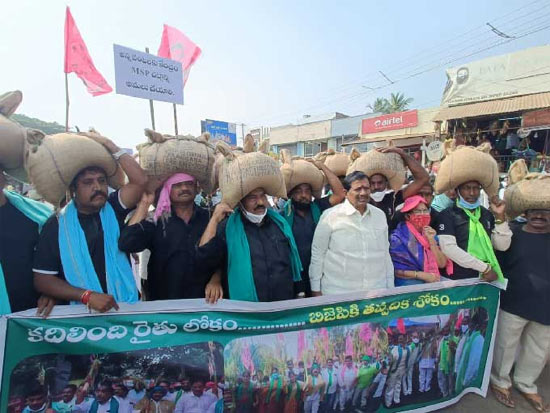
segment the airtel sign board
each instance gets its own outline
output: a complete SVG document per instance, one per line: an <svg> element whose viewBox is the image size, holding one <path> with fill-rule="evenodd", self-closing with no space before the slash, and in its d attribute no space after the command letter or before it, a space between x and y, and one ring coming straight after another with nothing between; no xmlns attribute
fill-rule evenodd
<svg viewBox="0 0 550 413"><path fill-rule="evenodd" d="M362 119L362 134L368 134L391 130L403 129L406 128L418 126L418 110L409 110L411 111L399 112L390 114L372 118Z"/></svg>

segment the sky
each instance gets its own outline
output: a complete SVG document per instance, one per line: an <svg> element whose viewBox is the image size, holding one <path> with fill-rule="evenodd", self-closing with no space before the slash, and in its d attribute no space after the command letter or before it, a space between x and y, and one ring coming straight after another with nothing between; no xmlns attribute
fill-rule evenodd
<svg viewBox="0 0 550 413"><path fill-rule="evenodd" d="M193 67L184 91L185 104L177 107L180 133L199 135L201 119L214 119L243 124L245 133L250 127L279 125L296 122L304 116L335 112L356 115L367 112L367 105L377 97L388 97L391 92L401 92L414 99L411 108L438 107L446 80L445 69L465 62L550 43L550 0L412 1L377 2L373 0L341 1L319 0L281 1L235 0L230 1L124 0L1 0L0 56L2 63L0 93L17 89L23 91L23 102L17 112L48 121L65 122L65 92L63 66L65 6L70 6L72 14L97 68L114 88L113 43L140 50L149 47L154 54L158 49L164 23L178 28L202 48L203 53ZM151 127L148 101L113 93L96 97L90 96L76 74L69 74L70 124L83 130L92 126L124 148L145 142L144 128ZM156 129L163 133L174 133L172 104L155 102ZM516 39L501 38L487 26L487 21L502 32Z"/></svg>

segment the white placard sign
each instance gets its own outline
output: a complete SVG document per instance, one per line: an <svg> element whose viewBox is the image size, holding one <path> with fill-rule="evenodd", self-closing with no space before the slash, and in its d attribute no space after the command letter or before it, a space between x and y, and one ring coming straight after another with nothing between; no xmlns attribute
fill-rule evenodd
<svg viewBox="0 0 550 413"><path fill-rule="evenodd" d="M179 104L183 104L183 76L181 63L173 60L162 58L157 56L114 44L115 77L116 81L116 93L129 96Z"/></svg>
<svg viewBox="0 0 550 413"><path fill-rule="evenodd" d="M443 142L436 140L432 142L427 146L427 148L426 153L429 160L433 162L441 160L444 156L444 149Z"/></svg>

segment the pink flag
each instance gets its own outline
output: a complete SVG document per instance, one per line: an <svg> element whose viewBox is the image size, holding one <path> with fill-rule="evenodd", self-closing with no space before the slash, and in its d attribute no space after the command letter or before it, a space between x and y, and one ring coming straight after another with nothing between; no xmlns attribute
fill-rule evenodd
<svg viewBox="0 0 550 413"><path fill-rule="evenodd" d="M67 73L75 72L77 76L81 79L86 86L88 92L94 96L105 94L112 91L111 87L95 67L84 42L71 14L69 7L66 7L65 35L65 51L64 72Z"/></svg>
<svg viewBox="0 0 550 413"><path fill-rule="evenodd" d="M346 356L352 356L354 355L354 351L353 340L351 334L348 334L346 338Z"/></svg>
<svg viewBox="0 0 550 413"><path fill-rule="evenodd" d="M247 369L250 374L253 374L254 366L251 355L249 345L245 345L243 350L241 354L241 359L243 366Z"/></svg>
<svg viewBox="0 0 550 413"><path fill-rule="evenodd" d="M158 50L158 56L181 62L182 66L184 86L188 78L191 67L199 57L202 51L199 47L180 31L172 27L165 24L161 39L161 43Z"/></svg>
<svg viewBox="0 0 550 413"><path fill-rule="evenodd" d="M359 336L363 342L368 342L371 340L372 336L372 331L369 324L365 323L361 325L359 333Z"/></svg>
<svg viewBox="0 0 550 413"><path fill-rule="evenodd" d="M399 318L397 321L397 330L402 334L406 334L406 331L404 321L402 318Z"/></svg>
<svg viewBox="0 0 550 413"><path fill-rule="evenodd" d="M324 327L320 329L320 334L323 346L325 353L326 354L328 355L329 349L329 337L328 330Z"/></svg>
<svg viewBox="0 0 550 413"><path fill-rule="evenodd" d="M455 325L455 329L460 329L460 328L462 324L463 318L463 314L464 313L460 312L457 320Z"/></svg>
<svg viewBox="0 0 550 413"><path fill-rule="evenodd" d="M298 332L298 334L297 353L298 359L302 359L303 353L306 349L306 345L305 332L302 330Z"/></svg>

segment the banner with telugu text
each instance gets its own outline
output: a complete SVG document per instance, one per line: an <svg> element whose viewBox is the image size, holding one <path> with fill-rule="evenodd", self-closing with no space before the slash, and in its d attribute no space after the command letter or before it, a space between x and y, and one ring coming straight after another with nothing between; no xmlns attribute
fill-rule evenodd
<svg viewBox="0 0 550 413"><path fill-rule="evenodd" d="M50 397L55 398L67 383L78 384L88 378L93 364L98 377L131 378L150 385L160 377L177 378L185 375L215 381L223 377L227 388L241 396L243 373L249 372L253 382L254 396L242 403L278 403L282 411L290 396L285 389L291 389L287 361L292 360L296 379L304 386L312 372L314 362L324 368L329 357L341 369L345 368L346 356L352 356L354 370L359 370L364 360L376 369L367 386L370 390L356 398L338 394L330 401L353 411L431 411L457 402L465 393L473 392L485 397L488 385L499 298L499 288L473 280L465 280L419 285L375 292L322 297L273 303L249 303L225 300L215 305L206 305L203 300L179 300L121 305L120 311L107 314L89 314L84 306L58 306L48 320L35 317L32 310L0 318L0 411L9 412L8 406L24 405L25 388L29 381L38 380L47 387ZM399 402L386 394L407 374L412 375L412 390L407 396L402 388ZM420 391L421 365L426 379L426 368L432 369L430 391ZM403 340L413 356L403 364L397 344ZM440 369L444 371L448 394L444 397L438 383ZM282 385L269 383L275 367L279 372ZM226 405L227 412L242 402L235 396L232 403ZM420 336L419 344L410 344L413 332ZM441 352L441 340L446 340L446 351ZM381 373L385 383L375 380Z"/></svg>

